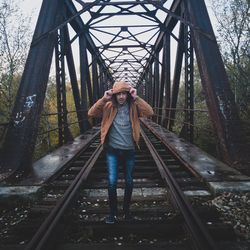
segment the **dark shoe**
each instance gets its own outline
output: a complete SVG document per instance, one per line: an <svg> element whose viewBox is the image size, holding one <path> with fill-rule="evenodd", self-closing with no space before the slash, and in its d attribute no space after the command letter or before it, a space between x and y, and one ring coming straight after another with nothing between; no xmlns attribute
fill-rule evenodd
<svg viewBox="0 0 250 250"><path fill-rule="evenodd" d="M116 216L112 215L110 215L106 217L105 222L107 224L114 224L118 221L117 220Z"/></svg>

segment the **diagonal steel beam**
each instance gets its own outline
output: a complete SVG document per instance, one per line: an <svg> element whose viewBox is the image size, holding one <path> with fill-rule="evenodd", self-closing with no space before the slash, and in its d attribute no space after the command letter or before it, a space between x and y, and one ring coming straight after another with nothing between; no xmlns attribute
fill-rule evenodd
<svg viewBox="0 0 250 250"><path fill-rule="evenodd" d="M109 71L104 61L99 54L99 52L94 43L92 39L88 33L86 33L87 45L88 49L92 55L93 54L96 55L97 61L107 72L108 79L111 83L113 81L112 76ZM79 16L76 16L75 18L70 21L70 23L72 27L75 31L77 33L82 32L87 29L82 20ZM75 16L78 12L75 7L71 0L65 0L65 3L67 7L67 15L68 17Z"/></svg>
<svg viewBox="0 0 250 250"><path fill-rule="evenodd" d="M241 162L242 158L241 152L242 152L243 139L240 133L240 121L237 108L234 99L229 83L221 56L218 45L215 40L211 40L195 29L190 28L193 33L193 41L200 73L202 81L203 89L205 93L209 114L213 125L219 139L219 147L222 154L223 160L230 164L236 161ZM190 1L186 1L186 7L190 17L190 20L194 25L199 27L207 33L215 37L213 31L204 1L188 0Z"/></svg>
<svg viewBox="0 0 250 250"><path fill-rule="evenodd" d="M32 157L34 150L38 131L39 123L44 101L52 58L56 39L56 33L53 32L37 43L31 45L20 84L11 117L11 121L6 135L0 162L0 180L11 175L18 170L21 174L26 173L31 170L32 161ZM43 0L43 1L33 38L33 41L45 34L52 29L58 24L58 17L63 7L59 0L49 1L51 0Z"/></svg>

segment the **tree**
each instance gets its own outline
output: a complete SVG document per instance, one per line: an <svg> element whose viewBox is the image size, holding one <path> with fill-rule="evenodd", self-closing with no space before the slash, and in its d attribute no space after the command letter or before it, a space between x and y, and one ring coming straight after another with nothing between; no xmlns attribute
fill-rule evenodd
<svg viewBox="0 0 250 250"><path fill-rule="evenodd" d="M0 106L0 122L8 122L10 115L14 102L18 86L23 69L26 58L27 57L28 49L31 40L30 23L30 17L25 17L18 7L16 0L2 0L0 4L0 97L1 101Z"/></svg>
<svg viewBox="0 0 250 250"><path fill-rule="evenodd" d="M227 71L235 96L235 100L239 107L243 118L250 118L250 70L250 51L249 47L250 41L250 18L249 14L250 8L250 0L212 0L212 7L218 22L218 31L219 35L218 39Z"/></svg>

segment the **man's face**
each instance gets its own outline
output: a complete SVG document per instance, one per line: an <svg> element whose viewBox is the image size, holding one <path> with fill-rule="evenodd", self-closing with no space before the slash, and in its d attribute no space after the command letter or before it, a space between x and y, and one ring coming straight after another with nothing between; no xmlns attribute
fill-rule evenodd
<svg viewBox="0 0 250 250"><path fill-rule="evenodd" d="M122 105L126 102L128 95L126 91L122 92L120 92L116 94L116 99L119 104Z"/></svg>

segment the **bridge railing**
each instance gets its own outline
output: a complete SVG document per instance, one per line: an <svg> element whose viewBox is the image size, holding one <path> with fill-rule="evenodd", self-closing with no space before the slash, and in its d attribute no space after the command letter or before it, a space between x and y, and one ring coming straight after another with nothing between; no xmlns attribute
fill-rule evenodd
<svg viewBox="0 0 250 250"><path fill-rule="evenodd" d="M36 142L35 149L34 158L35 160L48 153L52 151L59 146L59 138L58 133L59 129L63 129L70 128L70 132L73 138L80 134L80 130L78 126L79 122L85 121L88 119L84 119L79 121L78 122L76 113L84 110L74 111L70 111L64 112L67 116L68 120L67 124L62 126L58 126L57 116L63 113L57 112L47 113L43 112L41 116L39 128ZM0 149L5 139L8 128L11 124L11 121L7 123L0 123Z"/></svg>
<svg viewBox="0 0 250 250"><path fill-rule="evenodd" d="M184 125L192 127L193 131L193 143L200 147L207 152L216 156L216 151L217 139L216 134L213 129L208 117L208 111L203 109L192 109L178 108L174 109L168 108L160 108L154 107L155 115L151 118L156 122L173 132L180 136L185 138L183 131ZM58 126L58 122L57 117L60 113L59 112L45 113L42 114L36 143L35 148L34 160L38 159L47 153L51 152L59 146L59 138L58 133L59 129L64 129L69 128L71 134L73 138L80 134L80 130L78 124L83 121L90 120L86 119L79 121L77 119L77 110L71 111L66 112L68 120L67 125L62 126ZM6 134L7 129L10 123L2 123L0 126L0 146L3 141ZM194 116L194 122L192 123L184 121L186 111L193 112ZM175 112L175 118L170 118L166 116L171 110ZM173 125L170 129L170 122L171 120ZM84 110L79 110L80 112Z"/></svg>
<svg viewBox="0 0 250 250"><path fill-rule="evenodd" d="M208 110L195 108L196 109L174 108L162 108L154 107L154 115L153 120L171 131L176 134L188 140L191 139L186 135L185 127L188 127L192 132L192 138L191 142L193 143L205 151L215 156L217 156L216 150L218 141L218 138L212 126L212 124L209 118ZM193 117L193 122L189 122L185 120L186 111L192 113ZM169 117L170 111L174 111L175 113L174 118Z"/></svg>
<svg viewBox="0 0 250 250"><path fill-rule="evenodd" d="M83 110L71 110L73 111L62 112L42 113L41 118L40 125L38 134L35 149L34 159L37 159L60 146L58 133L59 135L59 130L69 129L70 133L72 136L72 138L74 138L80 134L79 123L88 120L88 119L77 120L77 112L85 111ZM68 122L64 125L60 126L58 126L58 122L57 117L61 114L65 114L66 113Z"/></svg>

